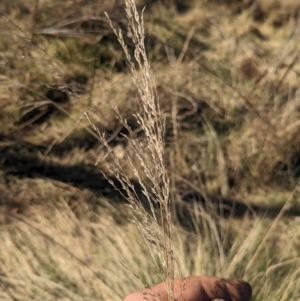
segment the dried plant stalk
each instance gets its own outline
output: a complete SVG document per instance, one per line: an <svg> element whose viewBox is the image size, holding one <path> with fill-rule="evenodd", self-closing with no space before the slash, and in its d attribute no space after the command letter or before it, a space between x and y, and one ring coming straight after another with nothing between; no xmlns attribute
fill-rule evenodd
<svg viewBox="0 0 300 301"><path fill-rule="evenodd" d="M112 158L111 169L121 185L120 193L127 199L132 210L133 218L143 236L148 247L150 257L160 273L161 277L167 282L169 301L173 300L174 260L172 241L171 216L171 204L169 188L169 179L166 167L164 141L165 124L160 109L155 83L147 57L144 42L144 30L143 15L139 15L133 0L125 0L125 9L128 23L127 34L135 46L133 57L124 40L121 30L114 27L111 20L107 15L110 25L124 51L129 68L132 74L132 79L138 90L141 110L142 112L134 115L144 134L146 139L146 143L136 138L133 132L125 120L122 119L117 108L115 108L117 115L130 134L126 136L129 145L138 159L143 171L137 169L133 162L133 159L127 156L128 161L147 201L150 207L150 213L146 211L132 183L118 160L115 156L104 135L94 128L98 133ZM148 186L142 179L141 172L146 175ZM157 213L155 208L159 208L159 213ZM110 182L116 188L117 188L111 180Z"/></svg>

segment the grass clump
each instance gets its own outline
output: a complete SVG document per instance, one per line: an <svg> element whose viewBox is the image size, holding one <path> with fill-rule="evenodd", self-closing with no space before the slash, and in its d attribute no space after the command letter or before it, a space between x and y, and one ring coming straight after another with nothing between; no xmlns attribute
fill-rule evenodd
<svg viewBox="0 0 300 301"><path fill-rule="evenodd" d="M53 202L47 209L48 213L42 215L40 207L31 208L28 217L18 221L10 219L11 224L1 225L1 240L0 263L1 273L0 278L1 292L3 300L51 300L58 298L65 300L118 300L140 287L141 282L151 284L159 282L161 277L141 247L146 245L140 231L131 223L118 225L107 211L95 213L83 204L77 208L81 214L75 214L72 206L68 204L69 198L61 198L58 204ZM214 275L224 277L238 277L249 281L253 287L253 301L269 299L286 301L299 298L298 280L300 275L299 240L298 222L281 220L276 226L276 231L268 232L273 220L259 217L244 218L241 224L234 219L217 222L205 211L198 206L190 206L192 220L195 226L195 233L185 230L173 224L173 248L181 275L176 272L176 276L201 275ZM130 208L123 207L123 211L130 215ZM139 276L134 278L132 271Z"/></svg>

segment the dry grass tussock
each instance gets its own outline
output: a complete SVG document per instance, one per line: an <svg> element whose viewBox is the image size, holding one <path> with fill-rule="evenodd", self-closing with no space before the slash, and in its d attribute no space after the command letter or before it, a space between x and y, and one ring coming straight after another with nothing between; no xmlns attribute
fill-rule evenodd
<svg viewBox="0 0 300 301"><path fill-rule="evenodd" d="M60 206L55 205L48 208L49 215L42 215L40 208L30 210L29 217L21 221L13 219L10 225L1 226L1 241L0 262L1 296L2 300L52 300L58 298L62 300L119 300L128 293L141 287L140 280L146 285L160 281L160 276L141 247L146 244L134 225L119 226L106 214L84 213L79 219L67 204L61 201ZM268 299L285 301L299 298L298 282L300 274L300 266L298 254L299 242L298 222L280 223L275 230L264 241L270 222L261 218L245 219L242 224L233 220L219 226L209 215L198 207L193 207L193 220L198 230L194 233L187 232L178 227L173 227L173 240L174 252L177 257L177 265L182 275L206 274L231 277L241 277L251 282L254 290L254 300L263 300ZM132 276L133 270L140 278ZM179 276L178 269L174 275ZM278 233L278 229L285 234Z"/></svg>
<svg viewBox="0 0 300 301"><path fill-rule="evenodd" d="M250 204L252 199L262 200L276 188L280 197L274 200L274 194L268 198L270 206L273 202L283 204L281 195L288 196L296 184L299 173L298 124L299 19L294 17L288 1L277 5L262 4L276 1L262 1L261 7L268 7L268 17L257 20L255 16L257 1L252 4L234 2L222 5L198 1L184 14L175 13L161 5L157 9L153 6L145 14L145 40L153 71L156 75L161 109L166 120L166 153L173 161L173 173L186 179L206 193L234 197L242 201L245 197ZM65 164L75 162L92 165L100 152L105 158L101 141L81 116L88 106L98 128L105 132L111 145L120 151L120 162L130 177L135 177L122 153L134 153L120 135L127 131L117 118L111 104L113 99L121 114L137 134L141 134L140 125L133 120L132 115L140 111L136 89L124 64L122 52L103 13L104 8L108 10L113 21L120 22L123 28L123 8L116 1L107 6L105 0L91 6L80 0L75 6L66 1L60 9L56 2L42 1L35 14L33 0L30 8L6 3L6 15L12 18L1 18L2 30L1 49L3 49L0 89L2 134L14 141L24 140L44 148L37 151L44 160L59 161L63 155ZM281 11L287 11L286 19L278 28L269 19ZM106 159L99 159L99 169L110 171ZM183 189L185 185L175 175L172 182ZM73 35L60 37L59 30L67 32L72 30ZM129 51L133 51L133 42L125 36ZM40 33L50 27L53 34ZM85 28L94 29L94 34L84 32ZM95 14L102 15L98 21L92 18ZM293 12L298 11L296 3ZM140 175L146 180L141 170ZM75 144L80 150L74 149Z"/></svg>

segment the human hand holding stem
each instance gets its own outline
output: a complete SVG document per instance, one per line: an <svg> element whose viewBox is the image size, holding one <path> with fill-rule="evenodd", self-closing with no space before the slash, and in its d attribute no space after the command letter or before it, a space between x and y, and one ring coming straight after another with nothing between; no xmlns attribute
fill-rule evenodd
<svg viewBox="0 0 300 301"><path fill-rule="evenodd" d="M228 279L205 276L193 276L191 277L174 279L174 300L179 301L211 301L215 300L234 301L249 301L252 295L252 289L249 283L239 279ZM168 301L167 284L163 282L149 288L147 288L130 294L123 299L123 301Z"/></svg>

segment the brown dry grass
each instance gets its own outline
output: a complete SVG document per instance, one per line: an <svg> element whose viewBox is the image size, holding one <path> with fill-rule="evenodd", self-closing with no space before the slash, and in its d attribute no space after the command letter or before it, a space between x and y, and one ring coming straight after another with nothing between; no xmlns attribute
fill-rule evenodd
<svg viewBox="0 0 300 301"><path fill-rule="evenodd" d="M175 227L174 246L179 268L176 274L211 274L246 278L254 287L254 299L290 300L300 298L297 283L299 276L299 171L299 1L188 1L188 9L184 14L180 8L181 1L161 1L163 5L148 5L145 13L146 47L160 98L160 107L166 119L165 139L172 200L183 210L177 214L181 224L187 225L197 234ZM118 259L138 275L144 284L152 284L160 279L149 265L149 259L132 243L141 239L125 218L129 213L118 203L120 196L115 195L99 175L101 170L110 173L110 161L101 141L93 132L83 113L88 112L100 130L105 131L111 148L130 179L134 179L134 173L125 155L134 156L135 152L121 134L128 133L117 119L111 106L112 100L117 104L122 117L127 119L140 144L146 145L146 137L131 115L140 112L138 94L123 60L122 52L103 14L102 1L90 5L85 1L39 1L38 10L34 0L23 4L4 1L4 13L1 17L0 63L0 161L1 173L0 186L2 211L20 214L32 225L56 239L82 260L93 258L85 265L55 243L29 226L3 215L1 238L6 245L1 256L1 284L4 300L34 300L59 298L66 300L95 300L103 297L114 300L137 288L140 282L118 263ZM222 203L228 199L262 207L274 208L272 215L248 217L227 219L218 217L214 211L206 213L196 206L210 207L207 203L216 199ZM125 18L118 0L113 7L106 7L113 21L122 25ZM143 181L147 182L147 178L140 168L138 160L134 160ZM58 98L50 97L49 91L63 92ZM75 224L86 234L77 237ZM90 270L91 266L102 273L99 277ZM284 203L284 216L277 214ZM125 41L131 51L133 46L125 36ZM201 204L187 205L186 201L195 203L197 199ZM92 166L98 160L98 167Z"/></svg>

